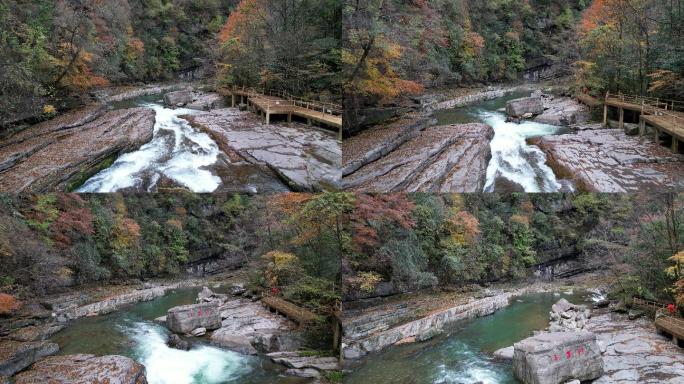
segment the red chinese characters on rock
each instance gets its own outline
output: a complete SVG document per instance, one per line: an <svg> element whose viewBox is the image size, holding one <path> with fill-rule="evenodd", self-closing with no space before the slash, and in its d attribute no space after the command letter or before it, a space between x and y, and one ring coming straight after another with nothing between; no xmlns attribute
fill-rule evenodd
<svg viewBox="0 0 684 384"><path fill-rule="evenodd" d="M580 356L586 353L586 350L584 346L580 346L575 352L575 356ZM564 355L562 354L554 354L550 357L552 361L553 362L557 362L562 360L561 356ZM573 351L571 350L565 350L564 353L566 360L572 359L573 355Z"/></svg>

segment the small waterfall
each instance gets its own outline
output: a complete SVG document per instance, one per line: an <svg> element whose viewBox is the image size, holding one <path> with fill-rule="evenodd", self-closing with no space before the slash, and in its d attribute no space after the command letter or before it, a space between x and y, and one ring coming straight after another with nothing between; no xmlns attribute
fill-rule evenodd
<svg viewBox="0 0 684 384"><path fill-rule="evenodd" d="M159 326L146 323L133 323L129 330L132 339L135 343L134 352L136 359L146 367L148 384L216 384L230 382L239 382L239 378L249 374L252 370L250 358L231 351L207 346L196 347L188 351L184 351L171 348L166 345L166 331Z"/></svg>
<svg viewBox="0 0 684 384"><path fill-rule="evenodd" d="M535 193L540 192L556 192L561 189L561 185L557 180L552 170L545 164L546 158L544 154L538 147L527 144L526 138L556 134L561 128L556 126L527 121L519 124L506 121L505 116L498 112L487 112L481 111L478 115L481 121L493 127L495 135L491 143L492 158L487 169L485 192L495 192L497 179L504 179L519 185L527 192Z"/></svg>
<svg viewBox="0 0 684 384"><path fill-rule="evenodd" d="M99 172L84 183L77 191L83 193L108 193L123 189L130 188L146 191L152 191L161 178L165 177L195 192L212 192L218 188L222 180L209 170L203 168L216 163L220 152L216 143L206 134L197 130L178 116L191 114L195 111L188 109L170 109L157 104L146 104L142 106L155 109L156 117L153 139L137 150L120 156L110 167Z"/></svg>

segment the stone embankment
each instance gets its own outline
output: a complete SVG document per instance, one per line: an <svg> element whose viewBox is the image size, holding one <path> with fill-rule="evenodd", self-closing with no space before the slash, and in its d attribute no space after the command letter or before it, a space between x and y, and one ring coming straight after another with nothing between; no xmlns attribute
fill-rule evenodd
<svg viewBox="0 0 684 384"><path fill-rule="evenodd" d="M230 108L223 108L184 117L194 126L206 132L218 143L220 149L226 153L236 153L250 163L261 166L277 174L294 191L312 192L339 189L340 169L342 158L342 153L339 143L334 135L297 123L292 123L287 125L273 124L267 125L255 114Z"/></svg>
<svg viewBox="0 0 684 384"><path fill-rule="evenodd" d="M446 326L460 321L489 315L504 307L508 306L511 298L523 294L525 290L517 290L508 292L502 292L489 297L478 299L472 298L468 303L436 311L419 319L401 323L401 317L392 312L370 312L361 319L346 319L343 323L344 334L343 339L344 348L343 355L345 359L358 359L368 354L378 352L394 344L424 340L439 333Z"/></svg>
<svg viewBox="0 0 684 384"><path fill-rule="evenodd" d="M132 151L152 139L155 119L155 111L144 108L135 108L110 111L103 105L94 105L59 117L26 129L3 140L0 144L0 192L28 192L33 193L66 191L78 186L73 184L96 172L102 163L123 153Z"/></svg>
<svg viewBox="0 0 684 384"><path fill-rule="evenodd" d="M518 86L498 87L492 86L480 89L470 90L465 90L465 94L456 95L452 95L448 92L437 91L440 93L424 95L421 99L421 107L424 112L432 112L437 110L457 108L466 106L485 101L492 100L503 97L511 93L534 89L533 85L520 85Z"/></svg>

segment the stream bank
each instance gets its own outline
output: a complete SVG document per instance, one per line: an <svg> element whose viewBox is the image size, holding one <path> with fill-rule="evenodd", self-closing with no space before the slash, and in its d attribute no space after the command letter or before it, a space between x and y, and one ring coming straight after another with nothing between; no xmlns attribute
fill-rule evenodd
<svg viewBox="0 0 684 384"><path fill-rule="evenodd" d="M406 115L386 125L374 127L346 140L343 144L343 184L345 188L378 192L406 191L411 192L549 192L572 190L571 186L556 180L551 169L546 166L544 154L536 147L525 142L529 138L566 132L560 125L566 125L582 114L582 108L569 102L567 98L544 97L544 112L531 121L510 122L501 110L509 100L529 94L530 90L539 88L539 85L527 84L513 87L490 87L478 90L457 90L445 93L452 95L430 94L421 99L422 111Z"/></svg>
<svg viewBox="0 0 684 384"><path fill-rule="evenodd" d="M275 122L267 126L254 114L226 108L222 97L197 84L175 84L163 86L124 87L103 90L96 93L98 102L31 127L3 139L0 144L0 191L37 193L75 190L82 193L135 192L155 192L180 188L196 192L233 192L250 193L335 190L339 188L340 147L334 136L297 123L289 124ZM167 106L169 101L160 100L167 95L176 95L173 109ZM203 123L191 125L189 119Z"/></svg>
<svg viewBox="0 0 684 384"><path fill-rule="evenodd" d="M343 186L347 189L380 192L570 192L575 190L597 192L632 192L657 189L680 190L684 188L684 155L672 153L667 147L653 141L652 133L642 138L634 136L634 126L625 130L607 129L591 122L591 111L572 97L564 87L547 87L542 84L526 84L521 86L435 91L420 98L420 110L402 116L386 124L373 127L345 140L343 144ZM514 99L531 96L542 103L536 112L513 118L507 115L504 106ZM481 124L475 130L470 124Z"/></svg>
<svg viewBox="0 0 684 384"><path fill-rule="evenodd" d="M345 380L350 383L457 383L514 384L519 382L513 377L513 368L510 359L495 356L495 352L549 327L549 310L561 297L577 304L595 301L592 291L584 291L602 280L602 275L590 274L548 284L535 284L521 288L511 288L494 294L494 289L485 290L491 297L465 299L466 303L439 310L432 304L422 309L417 298L389 301L384 306L377 303L360 309L346 310L353 322L348 328L353 335L345 334L346 342L354 348L363 345L363 340L374 340L369 345L378 345L376 341L388 344L386 348L361 357L353 356L345 361L347 373ZM631 321L627 314L614 313L608 308L594 309L590 318L586 322L586 330L596 333L603 356L605 374L594 383L662 383L681 384L684 380L684 351L673 345L670 339L657 333L651 320L643 317ZM469 313L465 309L472 308L473 303L479 303L478 311L489 312L487 303L496 303L506 298L505 306L484 317L477 317L477 311L470 313L474 315L471 319L463 318L448 325L449 319L458 320L459 316L448 317L454 313ZM449 299L444 294L435 298L435 302L448 303ZM396 317L383 309L393 308ZM409 334L417 335L400 339Z"/></svg>
<svg viewBox="0 0 684 384"><path fill-rule="evenodd" d="M14 376L18 383L27 383L52 377L60 383L88 383L95 379L126 384L185 383L211 384L226 383L251 383L294 384L326 381L320 370L339 369L336 363L331 365L329 359L310 354L299 356L298 349L302 346L304 335L291 321L266 309L239 284L235 278L229 278L196 279L174 282L162 282L122 287L113 296L97 299L100 289L94 294L78 291L41 299L42 304L31 304L33 315L43 319L33 321L31 326L13 330L0 340L0 376ZM198 337L179 336L189 344L186 351L172 348L166 343L171 334L157 319L173 307L194 303L198 300L220 300L222 324L219 329L204 336L198 333ZM199 286L207 284L224 293L214 293L205 288L200 292ZM39 306L53 312L44 317L39 312ZM222 289L218 283L234 281ZM83 377L73 376L70 372L83 372ZM240 350L243 345L251 346L251 351ZM230 344L243 339L244 344Z"/></svg>

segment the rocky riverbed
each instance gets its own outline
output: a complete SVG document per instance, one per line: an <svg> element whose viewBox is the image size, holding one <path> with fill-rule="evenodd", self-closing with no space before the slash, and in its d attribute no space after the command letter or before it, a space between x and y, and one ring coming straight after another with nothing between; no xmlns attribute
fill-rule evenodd
<svg viewBox="0 0 684 384"><path fill-rule="evenodd" d="M604 129L598 124L584 126L576 133L553 136L546 136L534 141L546 154L547 162L560 178L571 179L580 190L599 192L636 192L648 190L655 191L662 191L667 189L680 190L684 188L684 156L674 154L667 148L653 142L651 137L628 136L620 129Z"/></svg>
<svg viewBox="0 0 684 384"><path fill-rule="evenodd" d="M343 178L343 186L347 189L374 192L394 192L398 191L423 192L480 192L484 188L486 167L491 156L489 142L493 136L493 130L485 124L457 124L442 126L429 126L425 120L408 118L394 123L388 131L385 127L377 127L345 141L343 147L345 157L343 167L347 174ZM367 145L373 141L377 146Z"/></svg>
<svg viewBox="0 0 684 384"><path fill-rule="evenodd" d="M134 150L152 138L155 119L155 111L145 108L136 108L108 111L106 105L94 105L59 117L22 131L0 142L0 192L24 192L33 193L66 191L74 188L88 176L96 172L101 164L123 153Z"/></svg>
<svg viewBox="0 0 684 384"><path fill-rule="evenodd" d="M225 108L195 114L186 117L191 124L209 134L218 144L220 149L226 153L239 155L254 164L264 167L280 176L291 189L298 191L315 191L334 190L339 188L340 168L342 153L338 142L334 135L298 123L266 125L257 115L248 112Z"/></svg>

